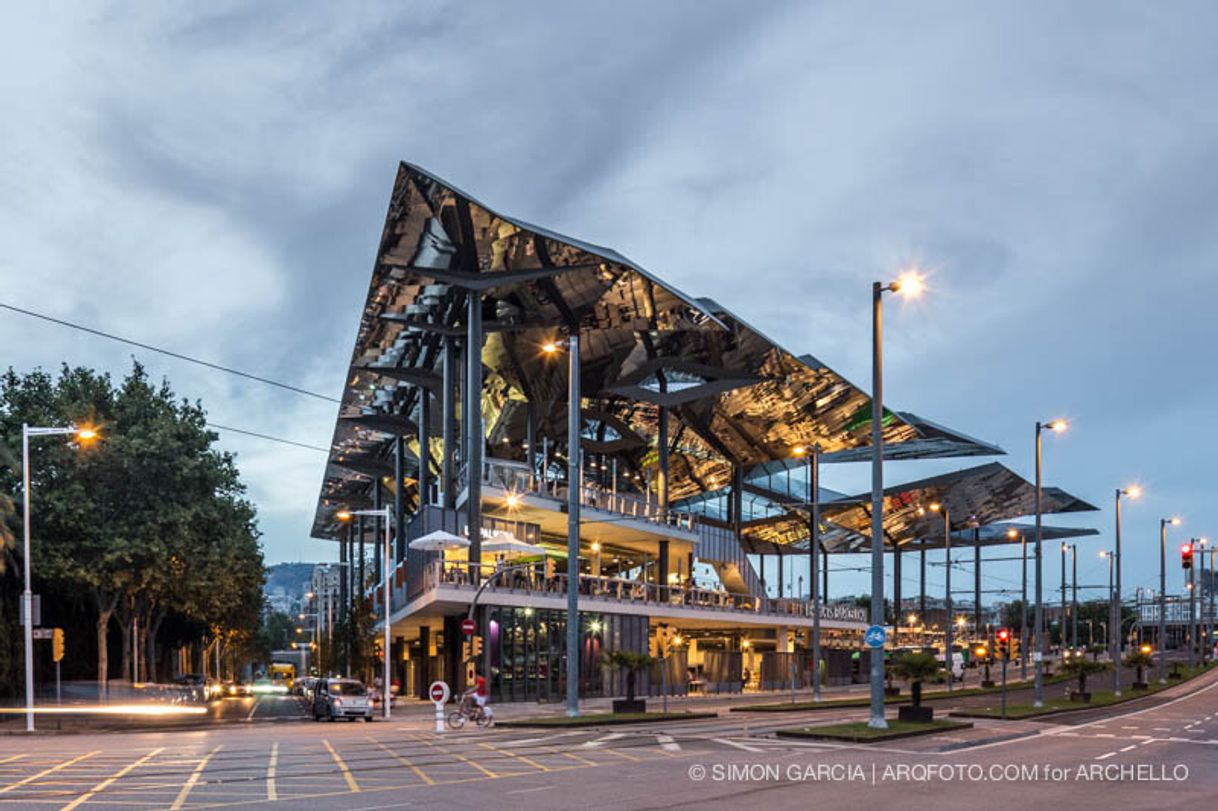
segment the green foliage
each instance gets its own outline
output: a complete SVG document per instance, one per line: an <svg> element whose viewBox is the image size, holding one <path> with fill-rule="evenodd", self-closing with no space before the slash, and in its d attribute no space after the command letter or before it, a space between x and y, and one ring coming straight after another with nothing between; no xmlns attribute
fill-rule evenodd
<svg viewBox="0 0 1218 811"><path fill-rule="evenodd" d="M1078 692L1086 692L1086 682L1088 676L1110 669L1108 663L1092 660L1080 655L1069 658L1063 661L1062 666L1063 673L1078 679Z"/></svg>
<svg viewBox="0 0 1218 811"><path fill-rule="evenodd" d="M32 545L35 578L45 606L84 595L89 599L103 640L115 610L150 633L151 643L142 646L153 660L158 628L170 614L182 618L179 627L195 627L238 643L251 637L259 625L264 571L253 506L246 499L232 455L211 448L217 436L208 430L202 405L177 399L165 381L155 387L137 362L120 384L89 369L62 367L57 378L39 369L20 376L11 369L0 378L0 441L9 457L20 444L22 422L46 427L85 423L97 428L101 439L85 444L60 435L31 441ZM0 498L20 495L20 466L0 471ZM98 673L107 678L106 644L98 647ZM0 500L0 545L5 545L5 505ZM0 647L16 644L12 637L0 639Z"/></svg>
<svg viewBox="0 0 1218 811"><path fill-rule="evenodd" d="M1153 659L1151 655L1138 650L1134 650L1125 657L1125 664L1130 667L1150 667L1153 663Z"/></svg>
<svg viewBox="0 0 1218 811"><path fill-rule="evenodd" d="M941 668L941 664L937 657L930 653L916 652L912 652L904 654L896 659L892 666L894 675L912 682L927 681L936 676Z"/></svg>
<svg viewBox="0 0 1218 811"><path fill-rule="evenodd" d="M610 666L619 668L630 673L640 672L650 667L655 662L655 658L645 653L623 650L616 650L604 655L605 663Z"/></svg>

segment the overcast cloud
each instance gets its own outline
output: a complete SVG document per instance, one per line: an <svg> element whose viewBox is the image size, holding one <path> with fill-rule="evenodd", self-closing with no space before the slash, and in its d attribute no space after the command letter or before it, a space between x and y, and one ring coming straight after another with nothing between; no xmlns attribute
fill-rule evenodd
<svg viewBox="0 0 1218 811"><path fill-rule="evenodd" d="M1113 488L1140 480L1148 498L1127 510L1127 585L1148 584L1157 568L1157 518L1179 511L1182 537L1218 532L1213 486L1214 300L1218 193L1215 87L1218 7L1211 3L917 4L648 2L597 13L578 3L191 4L32 4L8 12L0 29L0 299L328 393L339 393L398 159L419 163L505 212L619 250L690 294L715 298L795 352L810 352L862 384L868 380L868 285L913 262L931 271L932 294L915 306L893 306L888 321L888 402L1005 446L1005 463L1030 477L1033 421L1063 414L1076 421L1070 434L1047 442L1047 478L1104 508L1083 520L1105 534L1082 545L1080 579L1098 585L1106 575L1094 553L1110 544ZM307 538L324 456L225 433L258 507L269 561L332 557L332 548ZM181 395L202 398L214 421L325 446L335 406L138 352L155 376L167 375ZM125 372L132 350L0 311L1 361L20 370L66 362ZM867 487L866 466L827 470L825 485L849 491ZM893 482L960 465L900 463L888 468Z"/></svg>

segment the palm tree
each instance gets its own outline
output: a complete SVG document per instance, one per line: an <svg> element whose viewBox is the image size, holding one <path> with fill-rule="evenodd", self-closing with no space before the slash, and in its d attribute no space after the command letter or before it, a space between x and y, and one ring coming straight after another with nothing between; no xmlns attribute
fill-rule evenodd
<svg viewBox="0 0 1218 811"><path fill-rule="evenodd" d="M912 706L916 709L921 709L922 683L926 680L933 678L938 672L941 664L935 655L928 653L915 653L902 654L893 664L892 669L894 674L907 680L911 686L911 696Z"/></svg>
<svg viewBox="0 0 1218 811"><path fill-rule="evenodd" d="M1125 665L1135 667L1136 671L1135 690L1140 685L1145 688L1146 683L1144 680L1144 669L1153 664L1153 659L1149 654L1139 650L1135 650L1128 655L1125 660Z"/></svg>
<svg viewBox="0 0 1218 811"><path fill-rule="evenodd" d="M1078 688L1077 693L1081 696L1083 701L1089 700L1089 695L1086 688L1086 680L1089 675L1107 670L1109 665L1104 662L1093 661L1079 655L1063 661L1062 670L1078 678Z"/></svg>
<svg viewBox="0 0 1218 811"><path fill-rule="evenodd" d="M636 691L636 677L639 672L650 667L655 660L649 654L632 651L614 651L605 655L604 659L607 666L617 667L626 671L627 702L634 702Z"/></svg>

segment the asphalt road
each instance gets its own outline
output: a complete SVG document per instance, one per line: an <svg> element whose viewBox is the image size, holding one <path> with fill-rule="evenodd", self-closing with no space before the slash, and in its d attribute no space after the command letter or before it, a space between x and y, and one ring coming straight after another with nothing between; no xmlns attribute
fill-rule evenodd
<svg viewBox="0 0 1218 811"><path fill-rule="evenodd" d="M779 808L807 808L811 798L872 807L930 805L938 809L974 808L981 804L1017 807L1069 804L1071 808L1211 808L1218 781L1218 671L1147 701L1093 720L1055 723L980 721L974 729L871 746L789 741L773 737L774 728L859 718L859 709L785 714L736 713L702 721L573 730L475 729L437 734L424 713L403 711L390 721L317 723L305 719L298 698L229 699L219 711L227 717L245 715L248 721L170 732L0 738L0 805L18 808L157 808L282 807L307 809L470 808L629 808L736 807L749 802Z"/></svg>

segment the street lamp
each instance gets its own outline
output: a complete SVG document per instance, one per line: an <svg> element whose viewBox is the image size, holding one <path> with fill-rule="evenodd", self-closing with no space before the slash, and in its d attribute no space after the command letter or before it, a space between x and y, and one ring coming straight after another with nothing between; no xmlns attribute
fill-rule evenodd
<svg viewBox="0 0 1218 811"><path fill-rule="evenodd" d="M873 325L872 446L871 585L870 623L874 626L884 624L883 521L883 424L882 357L882 295L889 292L916 298L924 288L924 280L916 272L906 272L890 283L874 282L872 300ZM887 725L884 716L884 682L883 649L876 655L874 648L870 657L870 709L869 728L886 729Z"/></svg>
<svg viewBox="0 0 1218 811"><path fill-rule="evenodd" d="M1021 605L1019 645L1021 664L1021 678L1026 684L1027 678L1027 584L1028 580L1027 563L1027 551L1026 534L1014 528L1009 528L1006 534L1008 539L1014 541L1017 537L1020 541L1022 566L1021 571Z"/></svg>
<svg viewBox="0 0 1218 811"><path fill-rule="evenodd" d="M1157 646L1159 650L1159 660L1158 667L1160 684L1166 684L1165 666L1166 644L1166 531L1167 525L1178 526L1181 522L1180 518L1176 517L1160 518L1160 576L1158 637Z"/></svg>
<svg viewBox="0 0 1218 811"><path fill-rule="evenodd" d="M1121 629L1121 566L1122 562L1121 539L1121 499L1123 495L1135 500L1141 496L1143 490L1137 485L1132 485L1126 488L1116 488L1115 493L1115 544L1114 557L1115 579L1110 601L1110 613L1109 628ZM1123 636L1118 632L1109 642L1111 649L1110 656L1114 664L1113 671L1113 688L1115 696L1121 696L1120 681L1120 664L1123 645Z"/></svg>
<svg viewBox="0 0 1218 811"><path fill-rule="evenodd" d="M1044 423L1037 421L1035 425L1035 593L1036 602L1034 619L1037 651L1035 656L1034 707L1044 707L1043 660L1046 653L1044 634L1043 588L1043 552L1042 548L1043 534L1042 511L1042 434L1046 429L1060 434L1067 429L1068 423L1062 419L1056 419Z"/></svg>
<svg viewBox="0 0 1218 811"><path fill-rule="evenodd" d="M943 520L945 558L945 654L946 676L946 688L949 693L952 689L954 666L954 660L952 648L953 632L952 612L953 612L951 581L952 566L951 561L951 544L950 511L946 504L937 502L929 505L929 509L933 512L941 513Z"/></svg>
<svg viewBox="0 0 1218 811"><path fill-rule="evenodd" d="M383 682L382 689L383 716L387 721L391 716L391 632L390 628L391 614L391 582L392 548L391 520L392 512L390 505L380 509L370 509L351 511L343 510L336 514L342 520L348 520L353 516L363 516L384 517L383 582L383 594L382 598L384 606L383 635Z"/></svg>
<svg viewBox="0 0 1218 811"><path fill-rule="evenodd" d="M1114 584L1114 561L1116 556L1114 552L1103 550L1098 553L1101 559L1106 559L1108 563L1109 595L1110 605L1113 598ZM1106 627L1106 632L1111 636L1113 626L1109 623ZM1120 668L1120 664L1119 660L1113 660L1114 669ZM1105 641L1111 642L1111 638Z"/></svg>
<svg viewBox="0 0 1218 811"><path fill-rule="evenodd" d="M820 446L818 442L809 447L799 446L793 449L794 456L806 458L808 471L809 527L810 592L809 596L813 616L812 645L813 701L821 701L821 680L820 676L821 644L820 576L819 572L820 556L819 528L820 518L819 491L819 462Z"/></svg>
<svg viewBox="0 0 1218 811"><path fill-rule="evenodd" d="M87 444L99 438L97 430L89 426L39 427L22 424L23 551L24 585L22 595L24 642L26 708L26 732L34 732L33 620L32 568L31 547L31 487L29 445L30 438L49 436L74 436L78 441ZM104 680L105 674L99 674L99 684Z"/></svg>

